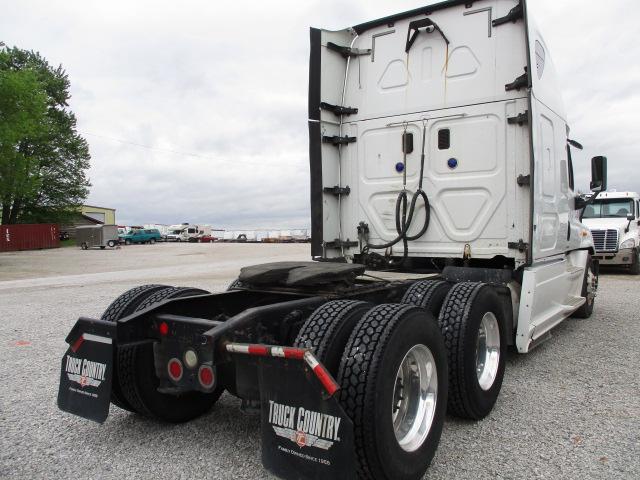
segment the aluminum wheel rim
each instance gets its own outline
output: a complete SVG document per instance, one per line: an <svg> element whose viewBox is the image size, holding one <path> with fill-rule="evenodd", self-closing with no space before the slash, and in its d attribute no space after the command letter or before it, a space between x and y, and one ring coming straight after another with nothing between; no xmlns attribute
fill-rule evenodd
<svg viewBox="0 0 640 480"><path fill-rule="evenodd" d="M434 358L429 348L421 344L412 347L406 354L399 367L396 375L392 403L392 419L395 436L401 448L408 452L412 452L421 447L428 435L432 425L436 407L438 387L437 369Z"/></svg>
<svg viewBox="0 0 640 480"><path fill-rule="evenodd" d="M492 387L497 375L500 357L500 335L498 323L496 316L491 312L486 312L481 321L478 334L476 354L476 371L479 384L482 389L486 391Z"/></svg>

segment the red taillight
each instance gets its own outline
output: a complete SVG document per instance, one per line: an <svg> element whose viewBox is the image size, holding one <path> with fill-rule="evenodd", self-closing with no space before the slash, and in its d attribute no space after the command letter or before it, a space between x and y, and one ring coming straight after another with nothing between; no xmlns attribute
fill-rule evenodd
<svg viewBox="0 0 640 480"><path fill-rule="evenodd" d="M169 327L167 323L166 322L162 322L159 326L159 331L161 335L166 336L169 332Z"/></svg>
<svg viewBox="0 0 640 480"><path fill-rule="evenodd" d="M206 365L202 365L199 370L198 375L199 381L201 385L205 388L209 388L213 385L214 381L214 375L212 367Z"/></svg>
<svg viewBox="0 0 640 480"><path fill-rule="evenodd" d="M168 363L167 368L169 376L172 380L177 382L182 378L183 372L183 367L181 361L173 357Z"/></svg>

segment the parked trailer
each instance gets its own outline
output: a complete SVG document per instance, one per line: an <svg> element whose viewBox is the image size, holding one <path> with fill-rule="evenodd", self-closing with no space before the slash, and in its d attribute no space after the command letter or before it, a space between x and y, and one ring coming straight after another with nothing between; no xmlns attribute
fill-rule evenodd
<svg viewBox="0 0 640 480"><path fill-rule="evenodd" d="M56 224L14 224L10 225L0 225L0 252L42 249L49 248L58 248L60 245L60 239L59 226Z"/></svg>
<svg viewBox="0 0 640 480"><path fill-rule="evenodd" d="M107 246L112 248L119 244L118 226L114 225L88 225L86 226L78 226L76 229L76 245L85 250L91 248L98 247L104 250Z"/></svg>
<svg viewBox="0 0 640 480"><path fill-rule="evenodd" d="M111 403L132 412L169 422L187 421L209 410L225 389L242 400L244 410L261 410L262 462L267 469L284 479L418 479L424 476L438 445L446 413L479 421L491 411L500 393L508 345L526 353L548 336L549 330L571 314L588 318L594 306L598 271L591 235L576 213L588 204L574 195L568 130L548 49L522 0L448 1L337 31L311 29L309 90L312 250L316 262L282 262L243 268L227 292L215 294L196 289L146 285L125 292L108 307L100 320L81 317L66 338L70 346L62 362L58 405L65 410L103 423ZM592 159L592 191L606 190L606 158ZM435 266L442 271L436 274L424 273Z"/></svg>
<svg viewBox="0 0 640 480"><path fill-rule="evenodd" d="M308 232L308 230L304 229L302 230L294 230L292 231L292 235L293 241L297 242L298 243L303 243L309 241L310 239Z"/></svg>

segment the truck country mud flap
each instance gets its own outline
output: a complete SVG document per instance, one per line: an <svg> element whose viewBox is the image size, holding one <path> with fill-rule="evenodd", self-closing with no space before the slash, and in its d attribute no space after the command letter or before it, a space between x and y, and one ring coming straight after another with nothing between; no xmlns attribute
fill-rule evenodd
<svg viewBox="0 0 640 480"><path fill-rule="evenodd" d="M352 422L340 405L335 395L340 387L323 365L319 363L310 351L297 348L232 343L225 346L229 353L247 355L257 361L261 404L262 461L264 467L279 477L287 480L300 479L355 479L355 460Z"/></svg>
<svg viewBox="0 0 640 480"><path fill-rule="evenodd" d="M109 412L113 366L113 346L116 330L116 323L80 317L67 337L66 342L70 345L62 360L58 397L58 407L63 410L100 423L105 421Z"/></svg>

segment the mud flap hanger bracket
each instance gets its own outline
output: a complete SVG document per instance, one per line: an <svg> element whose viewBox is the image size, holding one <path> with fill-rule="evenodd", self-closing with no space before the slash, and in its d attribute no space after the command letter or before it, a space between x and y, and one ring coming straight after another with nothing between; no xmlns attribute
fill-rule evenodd
<svg viewBox="0 0 640 480"><path fill-rule="evenodd" d="M444 40L449 46L450 42L444 33L437 24L428 18L424 18L426 19L417 20L410 22L409 27L407 33L407 38L406 43L405 52L408 53L415 41L419 33L419 30L426 27L426 33L431 33L434 31L438 31Z"/></svg>

